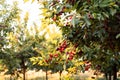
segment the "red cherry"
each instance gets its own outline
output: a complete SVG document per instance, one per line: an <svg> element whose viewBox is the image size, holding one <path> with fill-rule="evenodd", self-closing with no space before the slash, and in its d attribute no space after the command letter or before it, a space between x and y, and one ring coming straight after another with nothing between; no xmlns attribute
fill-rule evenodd
<svg viewBox="0 0 120 80"><path fill-rule="evenodd" d="M48 55L52 58L54 56L51 54Z"/></svg>
<svg viewBox="0 0 120 80"><path fill-rule="evenodd" d="M70 20L72 20L73 16L72 15L67 18Z"/></svg>
<svg viewBox="0 0 120 80"><path fill-rule="evenodd" d="M70 52L66 52L67 56L69 53Z"/></svg>
<svg viewBox="0 0 120 80"><path fill-rule="evenodd" d="M85 71L88 71L89 69L90 68L86 66L85 69Z"/></svg>
<svg viewBox="0 0 120 80"><path fill-rule="evenodd" d="M73 55L75 54L70 54L71 57L75 56Z"/></svg>
<svg viewBox="0 0 120 80"><path fill-rule="evenodd" d="M71 55L68 59L68 60L72 60L73 58Z"/></svg>
<svg viewBox="0 0 120 80"><path fill-rule="evenodd" d="M63 43L66 44L67 42L65 39Z"/></svg>
<svg viewBox="0 0 120 80"><path fill-rule="evenodd" d="M64 51L60 50L61 53Z"/></svg>
<svg viewBox="0 0 120 80"><path fill-rule="evenodd" d="M57 58L58 56L58 54L54 54L54 57Z"/></svg>
<svg viewBox="0 0 120 80"><path fill-rule="evenodd" d="M52 60L51 56L48 60L48 61L52 61Z"/></svg>
<svg viewBox="0 0 120 80"><path fill-rule="evenodd" d="M74 56L74 53L72 52L69 53L70 56Z"/></svg>
<svg viewBox="0 0 120 80"><path fill-rule="evenodd" d="M72 50L69 54L73 54Z"/></svg>
<svg viewBox="0 0 120 80"><path fill-rule="evenodd" d="M61 47L59 51L62 53L62 52L66 49L62 47L62 49Z"/></svg>
<svg viewBox="0 0 120 80"><path fill-rule="evenodd" d="M66 44L63 44L62 47L66 48Z"/></svg>
<svg viewBox="0 0 120 80"><path fill-rule="evenodd" d="M61 50L64 51L65 49L66 48L62 47Z"/></svg>
<svg viewBox="0 0 120 80"><path fill-rule="evenodd" d="M48 63L48 60L46 58L45 62Z"/></svg>
<svg viewBox="0 0 120 80"><path fill-rule="evenodd" d="M53 21L56 21L57 18L55 14L53 18L52 17Z"/></svg>
<svg viewBox="0 0 120 80"><path fill-rule="evenodd" d="M57 48L56 51L59 51L60 49L61 48Z"/></svg>

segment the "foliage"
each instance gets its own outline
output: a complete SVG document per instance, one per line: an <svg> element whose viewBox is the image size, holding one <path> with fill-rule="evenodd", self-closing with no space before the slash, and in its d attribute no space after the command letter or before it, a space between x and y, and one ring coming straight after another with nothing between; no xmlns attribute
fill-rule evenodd
<svg viewBox="0 0 120 80"><path fill-rule="evenodd" d="M33 50L35 42L35 35L31 35L27 27L27 24L29 16L27 12L24 19L24 20L23 24L20 20L19 14L20 10L17 8L17 4L15 2L14 6L8 5L5 3L0 5L2 6L0 7L3 7L3 9L0 14L2 15L1 20L0 26L2 30L1 31L1 35L2 41L0 42L4 44L2 45L0 51L1 49L0 57L2 60L2 64L5 65L5 66L8 71L7 70L6 74L17 75L15 76L19 77L19 73L23 73L24 77L25 80L25 71L26 73L27 69L31 69L32 68L32 64L29 59L31 57L39 55ZM41 41L43 38L40 36L38 37L41 37Z"/></svg>
<svg viewBox="0 0 120 80"><path fill-rule="evenodd" d="M6 41L5 37L7 36L6 33L11 31L13 27L12 26L13 23L15 23L15 18L19 15L17 15L19 12L17 7L17 3L15 2L13 6L11 6L4 1L6 0L1 0L0 3L1 8L0 15L1 16L0 19L0 59L4 59L6 56L8 57L10 55L7 56L7 54L4 54L3 49L3 47L5 47L4 43L5 45L5 39Z"/></svg>
<svg viewBox="0 0 120 80"><path fill-rule="evenodd" d="M6 4L5 0L1 0L0 3L1 8L0 13L0 17L1 15L0 20L0 48L3 47L4 45L4 39L6 35L6 33L10 31L13 27L9 27L12 26L12 23L15 23L15 18L19 15L17 15L19 12L17 7L17 3L15 2L13 6L11 6L8 4ZM16 14L16 15L15 16L15 14ZM2 49L0 49L0 50L1 50Z"/></svg>
<svg viewBox="0 0 120 80"><path fill-rule="evenodd" d="M38 69L42 69L46 71L48 70L52 70L54 72L58 72L59 70L60 74L63 70L67 70L71 73L76 73L76 70L79 69L83 71L87 71L90 67L94 69L98 70L106 74L113 75L114 75L114 79L116 79L116 72L119 70L120 66L120 21L119 23L120 17L120 1L118 0L47 0L39 1L40 5L42 5L41 11L42 10L41 16L42 15L41 21L41 25L40 29L35 23L34 27L30 27L29 26L30 30L28 29L27 24L27 23L29 19L29 14L27 11L24 18L24 22L22 24L19 16L19 14L18 16L20 10L17 8L17 3L16 3L12 6L6 4L5 0L1 0L0 3L1 10L0 11L0 41L0 57L7 68L9 73L13 74L20 68L25 75L25 73L27 68L33 67ZM25 4L26 3L30 0L24 0ZM36 0L32 0L33 3ZM58 28L54 27L56 26L60 27ZM62 30L62 34L61 36L61 32ZM30 65L33 64L34 66ZM33 63L30 62L32 61Z"/></svg>
<svg viewBox="0 0 120 80"><path fill-rule="evenodd" d="M118 67L120 64L119 59L120 59L119 55L120 49L119 43L120 39L119 40L120 26L119 20L120 16L120 4L119 0L101 0L103 1L97 0L56 0L52 0L50 1L43 1L43 6L44 4L43 10L46 10L46 15L45 13L46 18L51 19L52 19L51 22L55 22L60 28L62 31L64 38L72 43L76 50L80 50L80 53L82 50L82 55L80 56L83 60L87 60L93 63L92 68L93 66L95 70L96 69L95 66L100 66L101 68L99 69L105 73L111 73L116 74L111 70L117 69L118 71L119 67Z"/></svg>

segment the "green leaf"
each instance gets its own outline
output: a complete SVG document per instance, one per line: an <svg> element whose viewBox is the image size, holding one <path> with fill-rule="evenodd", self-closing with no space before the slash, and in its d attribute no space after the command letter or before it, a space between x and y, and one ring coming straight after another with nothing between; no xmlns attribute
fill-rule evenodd
<svg viewBox="0 0 120 80"><path fill-rule="evenodd" d="M73 39L73 35L71 34L67 37L71 39L72 37Z"/></svg>
<svg viewBox="0 0 120 80"><path fill-rule="evenodd" d="M120 32L116 37L116 39L120 38Z"/></svg>
<svg viewBox="0 0 120 80"><path fill-rule="evenodd" d="M85 21L88 26L92 25L91 24L90 20L88 18L86 14L84 17L84 19Z"/></svg>
<svg viewBox="0 0 120 80"><path fill-rule="evenodd" d="M103 12L102 13L105 17L109 18L109 15L107 13Z"/></svg>
<svg viewBox="0 0 120 80"><path fill-rule="evenodd" d="M73 27L75 27L75 23L76 25L75 20L75 15L72 19L71 24L72 22Z"/></svg>
<svg viewBox="0 0 120 80"><path fill-rule="evenodd" d="M99 5L101 8L106 7L110 5L111 0L101 0L101 1Z"/></svg>
<svg viewBox="0 0 120 80"><path fill-rule="evenodd" d="M116 9L111 8L110 11L110 13L112 16L116 13Z"/></svg>

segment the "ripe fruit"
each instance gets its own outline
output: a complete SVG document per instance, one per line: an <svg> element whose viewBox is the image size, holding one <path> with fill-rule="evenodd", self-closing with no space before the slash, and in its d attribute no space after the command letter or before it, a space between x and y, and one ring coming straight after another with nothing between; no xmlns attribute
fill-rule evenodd
<svg viewBox="0 0 120 80"><path fill-rule="evenodd" d="M48 60L46 58L45 62L48 63Z"/></svg>
<svg viewBox="0 0 120 80"><path fill-rule="evenodd" d="M85 71L88 71L89 69L89 67L87 65L85 68Z"/></svg>
<svg viewBox="0 0 120 80"><path fill-rule="evenodd" d="M57 17L55 14L52 19L54 20L52 21L56 21Z"/></svg>
<svg viewBox="0 0 120 80"><path fill-rule="evenodd" d="M53 54L49 54L49 55L52 59L53 55Z"/></svg>
<svg viewBox="0 0 120 80"><path fill-rule="evenodd" d="M59 44L60 45L56 50L61 52L62 53L67 47L67 42L65 40L64 42Z"/></svg>
<svg viewBox="0 0 120 80"><path fill-rule="evenodd" d="M54 54L54 57L57 58L58 56L58 54Z"/></svg>
<svg viewBox="0 0 120 80"><path fill-rule="evenodd" d="M56 51L59 51L61 49L57 48Z"/></svg>
<svg viewBox="0 0 120 80"><path fill-rule="evenodd" d="M68 20L72 20L73 16L74 15L72 15L68 17Z"/></svg>
<svg viewBox="0 0 120 80"><path fill-rule="evenodd" d="M68 60L72 60L74 58L71 56L69 56Z"/></svg>
<svg viewBox="0 0 120 80"><path fill-rule="evenodd" d="M48 60L49 62L53 60L52 59L51 56Z"/></svg>
<svg viewBox="0 0 120 80"><path fill-rule="evenodd" d="M91 67L91 63L88 61L84 61L85 65L85 71L89 71L87 70Z"/></svg>

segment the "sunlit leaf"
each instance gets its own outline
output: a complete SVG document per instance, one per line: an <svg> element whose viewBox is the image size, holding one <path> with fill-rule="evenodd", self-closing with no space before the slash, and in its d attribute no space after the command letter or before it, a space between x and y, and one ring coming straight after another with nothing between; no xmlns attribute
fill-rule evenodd
<svg viewBox="0 0 120 80"><path fill-rule="evenodd" d="M120 38L120 32L116 37L116 39Z"/></svg>
<svg viewBox="0 0 120 80"><path fill-rule="evenodd" d="M36 0L32 0L32 4L34 1Z"/></svg>
<svg viewBox="0 0 120 80"><path fill-rule="evenodd" d="M26 12L24 19L26 23L27 22L29 18L29 12Z"/></svg>
<svg viewBox="0 0 120 80"><path fill-rule="evenodd" d="M24 0L25 3L29 1L30 0Z"/></svg>

